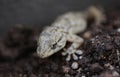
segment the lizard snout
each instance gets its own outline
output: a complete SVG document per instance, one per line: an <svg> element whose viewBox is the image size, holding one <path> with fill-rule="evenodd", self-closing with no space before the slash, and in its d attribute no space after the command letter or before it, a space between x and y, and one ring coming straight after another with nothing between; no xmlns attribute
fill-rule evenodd
<svg viewBox="0 0 120 77"><path fill-rule="evenodd" d="M45 48L43 49L38 46L37 49L37 55L41 58L46 58L52 55L53 53L54 55L53 51L48 48L47 49Z"/></svg>

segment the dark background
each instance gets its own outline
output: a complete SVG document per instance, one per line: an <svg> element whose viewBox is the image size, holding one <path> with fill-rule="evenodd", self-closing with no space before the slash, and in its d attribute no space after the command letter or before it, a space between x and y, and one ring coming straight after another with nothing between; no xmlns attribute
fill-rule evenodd
<svg viewBox="0 0 120 77"><path fill-rule="evenodd" d="M120 8L120 0L0 0L0 34L1 34L6 31L12 26L16 24L25 24L41 26L47 25L54 21L54 20L58 15L68 11L73 11L73 10L75 11L84 9L90 6L91 5L100 5L104 7L105 9L110 10L116 8Z"/></svg>

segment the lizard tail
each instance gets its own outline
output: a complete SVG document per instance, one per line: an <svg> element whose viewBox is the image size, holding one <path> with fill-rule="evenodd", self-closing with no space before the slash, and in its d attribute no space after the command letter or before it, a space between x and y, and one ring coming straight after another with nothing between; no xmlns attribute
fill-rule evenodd
<svg viewBox="0 0 120 77"><path fill-rule="evenodd" d="M96 6L92 6L88 8L86 12L87 14L87 18L89 19L93 19L95 24L96 25L100 25L101 23L106 21L106 16L105 16L103 8L95 7Z"/></svg>

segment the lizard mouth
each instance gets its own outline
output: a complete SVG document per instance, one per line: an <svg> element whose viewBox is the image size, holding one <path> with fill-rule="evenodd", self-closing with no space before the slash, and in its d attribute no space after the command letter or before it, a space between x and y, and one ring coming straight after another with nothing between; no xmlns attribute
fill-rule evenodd
<svg viewBox="0 0 120 77"><path fill-rule="evenodd" d="M37 55L41 58L46 58L52 55L53 54L54 54L52 50L51 52L49 48L47 51L41 51L41 50L38 46L37 51ZM49 53L48 54L48 52L49 52Z"/></svg>

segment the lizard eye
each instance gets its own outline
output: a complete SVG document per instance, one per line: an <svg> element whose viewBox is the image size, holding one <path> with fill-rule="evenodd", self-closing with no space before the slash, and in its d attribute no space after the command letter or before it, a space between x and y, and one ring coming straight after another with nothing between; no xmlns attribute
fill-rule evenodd
<svg viewBox="0 0 120 77"><path fill-rule="evenodd" d="M52 45L51 48L52 49L56 49L57 45L57 43L56 43Z"/></svg>
<svg viewBox="0 0 120 77"><path fill-rule="evenodd" d="M57 44L61 41L62 37L60 37L58 41L54 43L51 47L51 49L62 48L60 47L62 46Z"/></svg>
<svg viewBox="0 0 120 77"><path fill-rule="evenodd" d="M59 45L56 43L52 45L51 48L52 49L61 48L61 45Z"/></svg>

